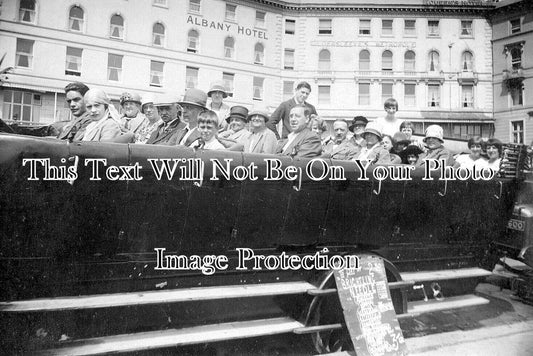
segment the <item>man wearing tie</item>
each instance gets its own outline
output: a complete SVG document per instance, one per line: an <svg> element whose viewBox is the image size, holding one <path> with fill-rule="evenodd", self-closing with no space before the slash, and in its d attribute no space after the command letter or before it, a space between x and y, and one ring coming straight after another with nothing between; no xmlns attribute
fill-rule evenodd
<svg viewBox="0 0 533 356"><path fill-rule="evenodd" d="M290 110L289 119L291 133L288 134L288 138L279 141L278 146L277 153L293 157L316 157L322 154L322 147L321 140L317 134L309 129L308 125L310 118L310 111L308 107L304 106L296 106Z"/></svg>
<svg viewBox="0 0 533 356"><path fill-rule="evenodd" d="M157 109L162 122L156 130L156 131L152 133L146 144L175 145L178 137L181 133L186 124L180 122L180 116L182 109L180 105L178 105L178 98L171 95L163 95L156 98L154 105Z"/></svg>
<svg viewBox="0 0 533 356"><path fill-rule="evenodd" d="M206 111L207 95L203 90L192 88L187 90L182 101L178 103L183 109L183 120L186 124L184 128L178 133L175 145L190 146L192 142L200 138L200 134L197 128L198 124L198 115L202 112Z"/></svg>

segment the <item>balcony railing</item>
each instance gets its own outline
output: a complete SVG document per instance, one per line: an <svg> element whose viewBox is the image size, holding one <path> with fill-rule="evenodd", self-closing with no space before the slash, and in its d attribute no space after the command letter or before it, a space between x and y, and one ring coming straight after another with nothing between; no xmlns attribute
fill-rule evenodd
<svg viewBox="0 0 533 356"><path fill-rule="evenodd" d="M332 80L330 81L333 82L334 82L336 78L335 75L334 71L328 70L318 70L315 74L315 82L316 82L320 79Z"/></svg>
<svg viewBox="0 0 533 356"><path fill-rule="evenodd" d="M478 72L468 71L457 72L457 79L460 85L461 84L466 83L470 83L477 84L478 80Z"/></svg>
<svg viewBox="0 0 533 356"><path fill-rule="evenodd" d="M511 70L506 69L502 71L503 79L504 81L509 80L523 80L524 78L524 76L522 68L519 68L515 69L509 69Z"/></svg>
<svg viewBox="0 0 533 356"><path fill-rule="evenodd" d="M444 80L444 73L440 72L419 72L411 70L403 71L371 70L359 70L354 72L354 79L395 79L399 80L404 79L439 80Z"/></svg>

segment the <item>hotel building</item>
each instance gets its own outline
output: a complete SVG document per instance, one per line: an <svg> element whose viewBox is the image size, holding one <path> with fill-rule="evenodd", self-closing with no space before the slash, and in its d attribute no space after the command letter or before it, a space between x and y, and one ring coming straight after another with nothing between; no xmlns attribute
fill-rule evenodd
<svg viewBox="0 0 533 356"><path fill-rule="evenodd" d="M222 79L232 95L226 100L230 105L265 106L272 110L292 95L295 83L304 80L311 84L312 92L309 100L328 121L340 118L351 120L355 115L364 115L371 119L384 115L383 102L391 96L399 101L398 117L414 121L417 133L433 123L443 126L446 137L467 138L473 135L492 136L504 129L494 123L493 106L492 29L488 19L496 5L492 1L472 0L421 0L383 1L378 4L357 0L342 3L332 0L226 0L55 0L13 0L3 2L0 15L0 41L6 54L2 67L14 67L2 80L0 95L3 119L39 123L46 123L69 119L63 88L67 83L78 80L103 89L116 101L124 90L156 94L170 92L182 95L187 88L196 87L207 91L213 81ZM503 75L495 70L494 79L502 81Z"/></svg>

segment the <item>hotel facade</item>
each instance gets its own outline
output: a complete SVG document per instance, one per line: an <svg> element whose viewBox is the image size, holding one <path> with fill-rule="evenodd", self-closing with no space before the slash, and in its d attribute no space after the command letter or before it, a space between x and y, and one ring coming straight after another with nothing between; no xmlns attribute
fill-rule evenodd
<svg viewBox="0 0 533 356"><path fill-rule="evenodd" d="M494 93L502 71L493 67L493 30L489 19L496 6L492 1L460 0L419 0L383 1L382 5L356 0L341 4L328 0L287 1L263 0L109 0L103 1L75 0L13 0L3 2L0 17L0 40L5 57L1 68L14 67L2 80L0 97L3 121L17 120L35 123L47 123L70 119L63 89L68 82L81 81L92 87L101 87L116 101L125 89L145 94L174 93L181 96L188 88L195 87L207 91L213 81L223 80L231 95L226 100L229 105L262 106L273 110L284 100L292 96L295 84L304 79L313 86L309 102L316 106L319 114L330 122L337 118L351 119L358 114L373 119L384 115L383 102L391 96L399 101L398 117L411 120L420 135L429 124L440 124L444 129L445 137L466 138L476 135L487 137L495 135L509 142L509 133L495 121L495 116L508 117L492 106L501 104Z"/></svg>

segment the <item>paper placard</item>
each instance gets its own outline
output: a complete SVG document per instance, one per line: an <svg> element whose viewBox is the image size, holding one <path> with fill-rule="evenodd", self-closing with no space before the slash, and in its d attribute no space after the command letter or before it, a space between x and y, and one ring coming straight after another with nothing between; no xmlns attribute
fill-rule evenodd
<svg viewBox="0 0 533 356"><path fill-rule="evenodd" d="M338 293L347 325L357 356L378 356L407 355L407 349L404 338L395 313L387 283L386 273L383 261L379 256L360 256L360 269L341 269L334 272Z"/></svg>

